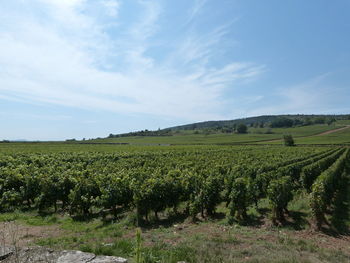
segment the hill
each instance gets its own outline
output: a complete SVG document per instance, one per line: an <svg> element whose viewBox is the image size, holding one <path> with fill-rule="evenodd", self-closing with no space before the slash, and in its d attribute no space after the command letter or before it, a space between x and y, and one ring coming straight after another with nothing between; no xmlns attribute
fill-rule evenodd
<svg viewBox="0 0 350 263"><path fill-rule="evenodd" d="M259 128L249 127L247 133L243 134L240 134L232 132L224 132L221 130L181 130L173 132L168 135L158 136L134 136L116 137L83 141L80 143L89 143L93 144L97 143L110 144L125 144L148 145L185 145L224 144L230 145L237 144L254 144L258 143L267 144L281 144L281 140L284 134L291 134L296 140L297 144L350 144L350 128L340 131L337 129L350 125L350 121L336 121L330 125L326 124L318 124L303 126L284 128Z"/></svg>
<svg viewBox="0 0 350 263"><path fill-rule="evenodd" d="M266 142L277 143L283 134L290 134L301 138L321 134L325 132L335 130L350 124L350 115L268 115L231 120L211 121L201 122L160 129L154 131L144 130L120 134L111 134L106 138L99 138L92 140L85 141L85 143L116 143L139 144L228 144L247 143ZM348 140L346 131L341 134L344 139L335 140L338 143L348 143ZM316 142L314 140L306 140L306 143ZM243 125L245 127L242 132L239 127Z"/></svg>
<svg viewBox="0 0 350 263"><path fill-rule="evenodd" d="M300 125L324 124L332 120L350 120L350 115L307 115L297 114L295 115L265 115L238 119L230 120L208 121L189 124L171 127L163 130L188 130L218 128L233 127L238 124L242 123L249 126L259 126L265 127L273 125L276 122L280 120L291 120L290 125L286 125L285 127L288 127ZM283 127L283 125L280 126Z"/></svg>

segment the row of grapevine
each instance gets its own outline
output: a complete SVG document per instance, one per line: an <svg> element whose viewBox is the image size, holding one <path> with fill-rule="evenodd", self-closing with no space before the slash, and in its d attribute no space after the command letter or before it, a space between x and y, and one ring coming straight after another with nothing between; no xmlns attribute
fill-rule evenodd
<svg viewBox="0 0 350 263"><path fill-rule="evenodd" d="M348 186L341 185L342 180L341 179L342 176L349 176L350 155L350 151L348 148L339 159L335 163L322 173L315 181L312 186L311 199L311 206L314 216L316 220L317 226L320 229L325 221L326 223L325 216L327 211L333 202L334 197L339 188Z"/></svg>
<svg viewBox="0 0 350 263"><path fill-rule="evenodd" d="M230 204L230 219L244 220L246 215L247 208L254 203L256 204L259 199L267 197L271 203L273 215L273 220L283 222L284 220L284 212L287 212L287 206L293 197L293 191L298 188L299 176L303 167L336 154L342 153L345 149L330 149L332 150L312 155L307 158L297 158L294 162L286 161L284 166L282 165L278 166L274 169L259 168L255 169L252 166L248 167L241 167L235 170L231 176L227 179L230 183L227 183L228 188L226 193L227 203ZM274 167L272 165L265 167Z"/></svg>
<svg viewBox="0 0 350 263"><path fill-rule="evenodd" d="M311 191L311 187L315 179L324 171L329 167L344 153L345 149L341 147L341 149L326 157L308 165L303 168L301 172L300 180L303 187L309 192Z"/></svg>
<svg viewBox="0 0 350 263"><path fill-rule="evenodd" d="M335 158L344 150L338 149L306 148L291 148L271 147L267 152L264 148L250 147L195 147L193 148L176 148L172 150L146 151L134 151L127 153L100 153L96 152L78 153L67 152L57 153L23 153L0 155L0 211L7 211L27 206L42 211L51 209L55 211L59 209L67 211L73 215L85 215L102 210L108 210L116 216L125 209L135 209L138 220L147 219L152 211L157 218L159 213L167 209L176 212L181 203L189 214L193 219L200 213L204 216L214 214L216 208L222 201L226 201L230 209L229 219L245 220L249 205L256 204L259 199L267 197L273 205L275 217L283 218L283 213L292 197L292 191L297 185L300 172L306 165L329 158Z"/></svg>
<svg viewBox="0 0 350 263"><path fill-rule="evenodd" d="M268 184L267 191L267 196L271 204L272 208L272 217L273 221L284 222L285 220L284 214L289 212L288 211L287 207L289 203L293 198L293 192L300 188L300 178L302 175L302 171L306 169L309 166L319 162L323 163L327 160L331 160L335 161L344 151L344 149L336 149L336 150L315 156L302 161L294 163L284 167L279 168L272 172L272 176L270 176L270 180Z"/></svg>

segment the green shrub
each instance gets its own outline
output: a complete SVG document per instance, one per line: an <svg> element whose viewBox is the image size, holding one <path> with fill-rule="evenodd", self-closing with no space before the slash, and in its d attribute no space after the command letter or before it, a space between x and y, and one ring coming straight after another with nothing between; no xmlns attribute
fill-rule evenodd
<svg viewBox="0 0 350 263"><path fill-rule="evenodd" d="M292 136L293 135L284 135L283 137L284 141L284 145L287 146L295 146L294 140Z"/></svg>

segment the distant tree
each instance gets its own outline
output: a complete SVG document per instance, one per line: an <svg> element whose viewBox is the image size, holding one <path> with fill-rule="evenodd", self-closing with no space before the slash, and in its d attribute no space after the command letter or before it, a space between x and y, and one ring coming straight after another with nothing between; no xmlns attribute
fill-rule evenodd
<svg viewBox="0 0 350 263"><path fill-rule="evenodd" d="M266 134L273 134L274 132L270 129L272 128L268 128L265 133Z"/></svg>
<svg viewBox="0 0 350 263"><path fill-rule="evenodd" d="M306 125L311 125L312 123L311 119L308 117L306 117L303 121L303 125L308 126Z"/></svg>
<svg viewBox="0 0 350 263"><path fill-rule="evenodd" d="M294 126L298 126L303 124L303 122L299 119L294 119L293 127Z"/></svg>
<svg viewBox="0 0 350 263"><path fill-rule="evenodd" d="M221 129L222 134L223 133L232 133L233 131L234 130L230 127L227 126L223 127Z"/></svg>
<svg viewBox="0 0 350 263"><path fill-rule="evenodd" d="M209 135L211 133L210 129L206 128L208 129L204 129L203 131L204 135Z"/></svg>
<svg viewBox="0 0 350 263"><path fill-rule="evenodd" d="M314 118L313 122L316 124L325 124L326 122L326 118L321 116L319 117Z"/></svg>
<svg viewBox="0 0 350 263"><path fill-rule="evenodd" d="M326 122L329 126L330 125L336 121L336 119L334 118L327 118Z"/></svg>
<svg viewBox="0 0 350 263"><path fill-rule="evenodd" d="M237 129L237 124L235 122L233 125L233 130L236 131Z"/></svg>
<svg viewBox="0 0 350 263"><path fill-rule="evenodd" d="M246 133L247 133L247 129L248 129L246 125L242 123L238 125L237 128L237 133L241 134Z"/></svg>
<svg viewBox="0 0 350 263"><path fill-rule="evenodd" d="M294 140L292 136L293 135L284 135L284 138L283 136L285 146L295 146Z"/></svg>
<svg viewBox="0 0 350 263"><path fill-rule="evenodd" d="M284 117L280 117L278 118L277 118L271 122L271 127L274 128L288 127L292 127L294 123L295 122L291 119Z"/></svg>
<svg viewBox="0 0 350 263"><path fill-rule="evenodd" d="M260 128L264 128L265 125L264 122L261 122L259 125Z"/></svg>

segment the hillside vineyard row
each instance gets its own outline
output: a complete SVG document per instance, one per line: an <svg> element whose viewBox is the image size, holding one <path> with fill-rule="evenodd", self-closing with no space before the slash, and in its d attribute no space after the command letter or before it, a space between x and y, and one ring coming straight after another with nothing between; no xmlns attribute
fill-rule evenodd
<svg viewBox="0 0 350 263"><path fill-rule="evenodd" d="M182 213L195 220L198 216L207 217L214 215L217 207L224 204L228 207L227 217L229 222L242 222L246 220L248 208L256 205L262 199L267 199L270 205L273 223L279 223L284 221L289 212L287 208L293 197L302 192L307 193L314 220L320 229L326 221L326 217L332 217L332 207L338 193L342 191L342 187L347 187L350 173L350 150L344 148L290 147L271 147L267 150L259 147L203 147L199 148L193 147L163 150L148 150L142 149L129 152L108 153L100 152L19 153L0 154L0 208L2 212L28 208L42 211L67 211L71 216L81 215L85 216L93 213L110 214L116 216L128 212L135 213L135 221L139 224L148 220L151 211L157 219L160 214L165 215Z"/></svg>

